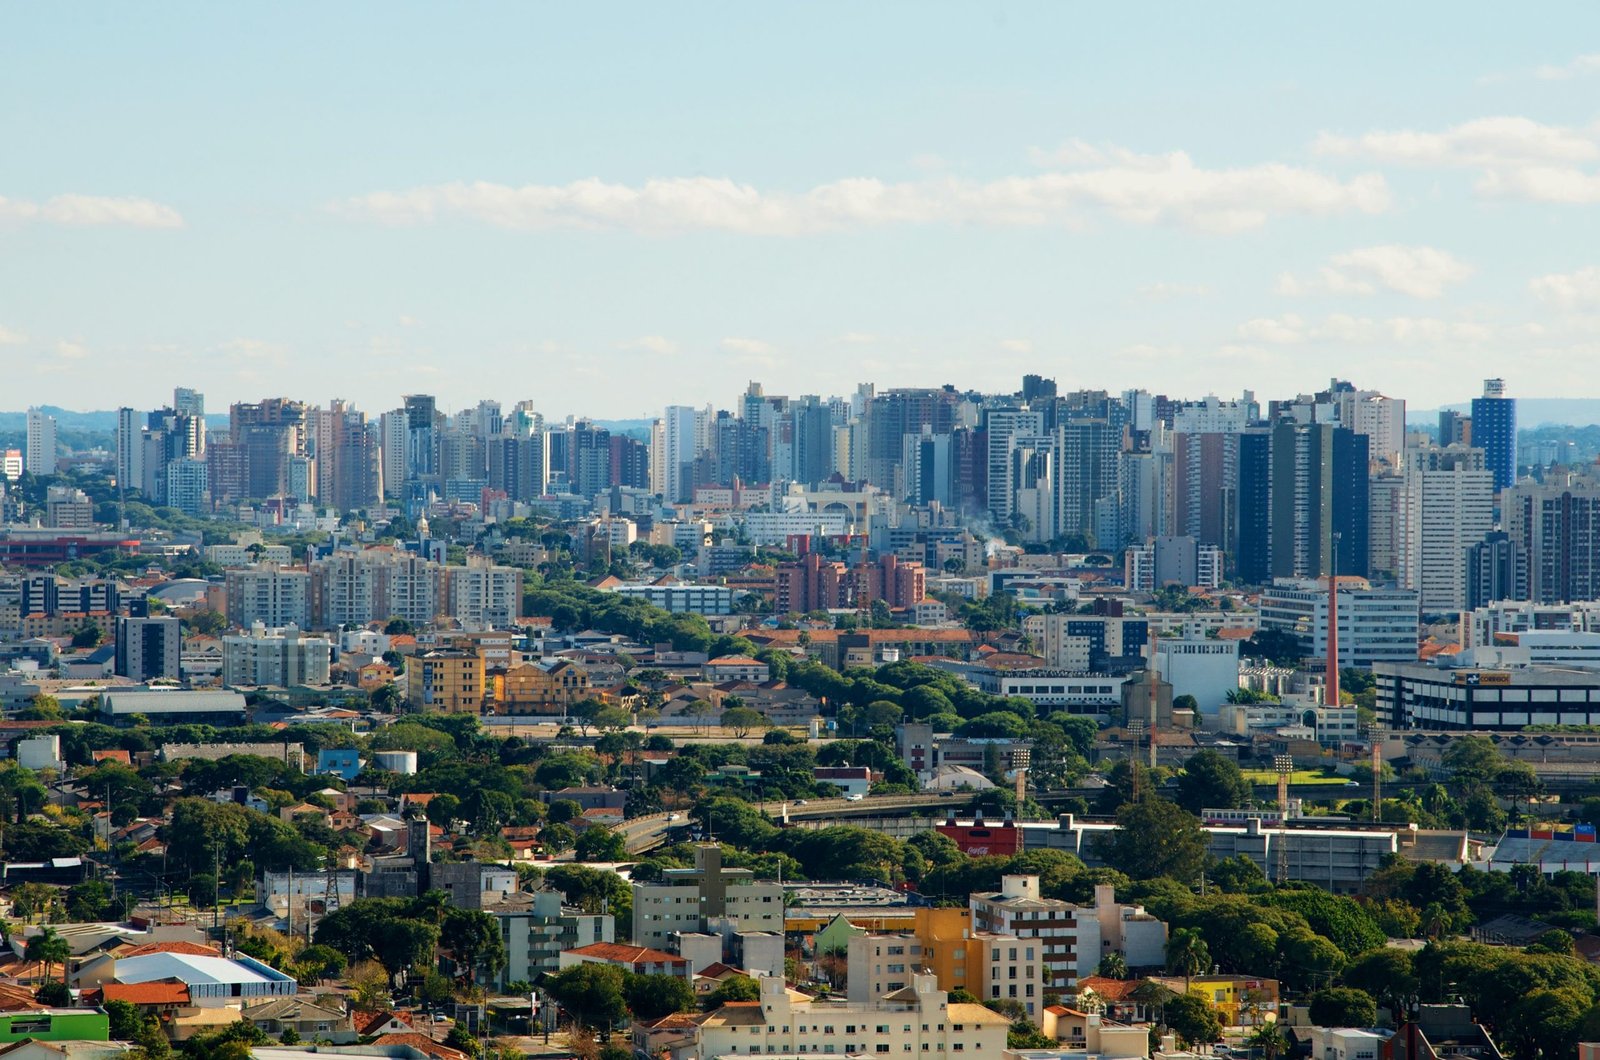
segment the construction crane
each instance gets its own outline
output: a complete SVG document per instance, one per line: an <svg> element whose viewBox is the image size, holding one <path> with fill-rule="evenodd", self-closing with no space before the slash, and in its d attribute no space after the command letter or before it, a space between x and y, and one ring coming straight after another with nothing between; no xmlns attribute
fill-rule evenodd
<svg viewBox="0 0 1600 1060"><path fill-rule="evenodd" d="M1278 778L1277 792L1280 823L1276 861L1275 882L1281 885L1287 881L1289 872L1287 842L1289 809L1288 784L1293 768L1293 757L1287 754L1279 754L1274 757L1274 765Z"/></svg>

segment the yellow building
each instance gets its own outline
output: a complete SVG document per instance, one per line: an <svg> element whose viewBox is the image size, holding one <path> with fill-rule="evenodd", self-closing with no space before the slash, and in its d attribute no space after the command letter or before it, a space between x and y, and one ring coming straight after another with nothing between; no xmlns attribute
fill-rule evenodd
<svg viewBox="0 0 1600 1060"><path fill-rule="evenodd" d="M588 674L582 667L570 661L562 660L547 670L530 662L509 667L496 681L495 698L497 710L509 715L565 715L572 705L590 696L590 683Z"/></svg>
<svg viewBox="0 0 1600 1060"><path fill-rule="evenodd" d="M408 666L408 702L413 709L423 711L480 714L486 693L484 659L474 652L438 650L414 656Z"/></svg>
<svg viewBox="0 0 1600 1060"><path fill-rule="evenodd" d="M1187 984L1187 992L1202 997L1216 1008L1218 1017L1225 1026L1255 1025L1275 1017L1279 999L1279 982L1273 979L1211 975L1191 977ZM1185 978L1167 975L1153 980L1180 995L1185 992Z"/></svg>

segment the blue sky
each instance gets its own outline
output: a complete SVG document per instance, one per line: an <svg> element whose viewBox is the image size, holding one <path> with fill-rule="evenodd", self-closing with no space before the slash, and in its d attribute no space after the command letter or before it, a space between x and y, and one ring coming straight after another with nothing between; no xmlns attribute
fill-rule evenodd
<svg viewBox="0 0 1600 1060"><path fill-rule="evenodd" d="M176 384L201 386L212 408L267 395L351 399L376 412L409 392L435 392L445 406L531 398L549 414L644 415L668 403L730 403L750 378L782 393L845 393L861 382L1013 389L1025 370L1053 375L1065 386L1288 395L1342 376L1429 408L1473 396L1483 375L1504 375L1519 396L1594 395L1589 368L1600 346L1600 8L1550 4L1516 13L1485 4L1223 5L920 4L8 5L0 22L0 407L158 405Z"/></svg>

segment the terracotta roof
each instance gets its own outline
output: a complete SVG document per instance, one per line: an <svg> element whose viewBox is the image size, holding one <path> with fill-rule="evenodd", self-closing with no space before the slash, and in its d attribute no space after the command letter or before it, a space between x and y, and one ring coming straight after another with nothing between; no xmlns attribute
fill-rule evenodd
<svg viewBox="0 0 1600 1060"><path fill-rule="evenodd" d="M381 1011L376 1013L364 1014L357 1014L354 1019L357 1032L362 1036L372 1035L382 1026L392 1021L397 1021L410 1027L410 1019L392 1011Z"/></svg>
<svg viewBox="0 0 1600 1060"><path fill-rule="evenodd" d="M92 760L95 762L112 761L131 765L131 756L128 750L99 750L92 752Z"/></svg>
<svg viewBox="0 0 1600 1060"><path fill-rule="evenodd" d="M1135 980L1120 980L1097 976L1081 977L1077 982L1077 989L1080 993L1085 990L1092 990L1100 997L1109 1001L1120 1001L1128 998L1140 983Z"/></svg>
<svg viewBox="0 0 1600 1060"><path fill-rule="evenodd" d="M220 957L220 951L213 947L182 941L164 941L142 944L117 954L119 959L143 956L158 953L172 953L182 955Z"/></svg>
<svg viewBox="0 0 1600 1060"><path fill-rule="evenodd" d="M747 656L724 656L709 660L706 665L711 666L756 666L765 665L758 660Z"/></svg>
<svg viewBox="0 0 1600 1060"><path fill-rule="evenodd" d="M135 1005L188 1005L191 1001L188 985L176 980L165 980L138 984L106 983L99 989L102 1002L120 1000Z"/></svg>
<svg viewBox="0 0 1600 1060"><path fill-rule="evenodd" d="M39 1006L33 990L10 984L0 984L0 1011L36 1010Z"/></svg>
<svg viewBox="0 0 1600 1060"><path fill-rule="evenodd" d="M650 963L687 964L684 958L670 953L645 947L614 943L599 942L567 951L587 958L632 964Z"/></svg>

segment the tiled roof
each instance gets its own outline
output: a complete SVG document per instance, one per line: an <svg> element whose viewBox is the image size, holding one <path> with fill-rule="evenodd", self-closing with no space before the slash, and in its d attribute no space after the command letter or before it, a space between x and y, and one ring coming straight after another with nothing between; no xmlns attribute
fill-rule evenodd
<svg viewBox="0 0 1600 1060"><path fill-rule="evenodd" d="M125 959L159 953L170 953L194 956L219 957L222 953L216 948L199 944L181 941L164 941L138 945L117 954L118 959Z"/></svg>
<svg viewBox="0 0 1600 1060"><path fill-rule="evenodd" d="M135 1005L188 1005L191 1001L188 985L176 980L165 980L153 982L135 984L107 983L100 988L101 1000L105 1002L120 1000Z"/></svg>
<svg viewBox="0 0 1600 1060"><path fill-rule="evenodd" d="M632 964L656 963L675 964L687 964L684 958L670 953L645 947L614 943L598 942L571 950L567 952L593 959Z"/></svg>

